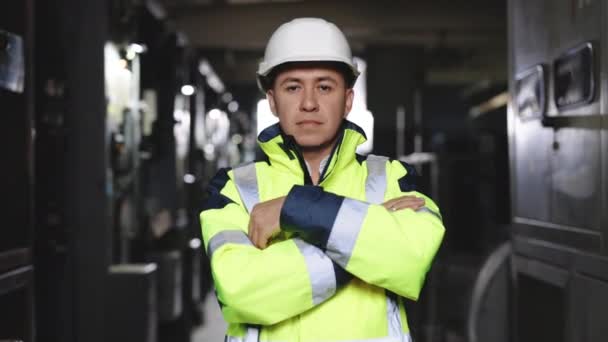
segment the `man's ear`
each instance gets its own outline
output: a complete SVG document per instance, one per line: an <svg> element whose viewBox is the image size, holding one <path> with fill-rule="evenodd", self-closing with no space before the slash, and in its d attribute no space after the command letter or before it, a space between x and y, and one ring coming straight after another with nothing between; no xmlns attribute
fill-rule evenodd
<svg viewBox="0 0 608 342"><path fill-rule="evenodd" d="M343 118L346 118L350 112L352 108L354 99L354 90L351 88L350 88L346 90L345 102L345 106Z"/></svg>
<svg viewBox="0 0 608 342"><path fill-rule="evenodd" d="M274 116L278 117L274 95L274 91L271 89L266 92L266 96L272 113L273 113Z"/></svg>

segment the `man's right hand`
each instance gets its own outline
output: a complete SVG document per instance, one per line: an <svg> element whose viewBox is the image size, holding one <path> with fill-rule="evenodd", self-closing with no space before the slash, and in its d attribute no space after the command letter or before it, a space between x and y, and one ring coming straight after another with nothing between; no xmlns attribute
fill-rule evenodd
<svg viewBox="0 0 608 342"><path fill-rule="evenodd" d="M259 249L264 249L268 246L268 242L272 236L280 231L280 215L282 207L285 201L285 197L281 197L256 204L251 211L248 229L248 236L251 242Z"/></svg>
<svg viewBox="0 0 608 342"><path fill-rule="evenodd" d="M385 202L382 204L387 210L391 211L395 211L403 209L408 209L406 208L413 209L414 211L424 206L425 200L421 198L409 195L395 198Z"/></svg>

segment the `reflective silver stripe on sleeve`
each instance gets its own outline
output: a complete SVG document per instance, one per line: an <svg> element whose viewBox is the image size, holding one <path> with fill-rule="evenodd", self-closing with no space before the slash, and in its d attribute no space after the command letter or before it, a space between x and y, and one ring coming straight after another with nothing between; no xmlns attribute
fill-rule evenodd
<svg viewBox="0 0 608 342"><path fill-rule="evenodd" d="M351 256L360 230L367 213L369 207L368 203L363 202L345 197L339 210L334 223L327 243L326 254L339 265L346 268Z"/></svg>
<svg viewBox="0 0 608 342"><path fill-rule="evenodd" d="M384 202L384 198L387 186L386 171L386 163L389 159L387 157L372 155L368 155L366 162L367 166L366 195L367 202L374 204L380 204Z"/></svg>
<svg viewBox="0 0 608 342"><path fill-rule="evenodd" d="M243 231L239 230L225 230L227 231L222 231L214 235L209 241L207 251L208 258L211 259L214 252L222 246L227 243L242 244L248 245L252 245L252 244L247 235Z"/></svg>
<svg viewBox="0 0 608 342"><path fill-rule="evenodd" d="M248 326L247 329L246 336L245 334L244 342L259 342L260 328L255 326Z"/></svg>
<svg viewBox="0 0 608 342"><path fill-rule="evenodd" d="M403 340L401 339L404 335L402 331L402 325L398 302L386 290L387 308L388 337L398 338L398 342Z"/></svg>
<svg viewBox="0 0 608 342"><path fill-rule="evenodd" d="M442 221L442 218L440 214L432 210L425 206L416 210L416 212L426 212L431 214L435 216L441 221Z"/></svg>
<svg viewBox="0 0 608 342"><path fill-rule="evenodd" d="M254 162L235 168L233 172L236 186L243 202L246 207L248 212L250 213L254 205L259 202L259 194L256 171L255 162Z"/></svg>
<svg viewBox="0 0 608 342"><path fill-rule="evenodd" d="M306 263L311 284L313 305L317 305L323 302L334 294L336 290L336 280L334 268L331 259L318 248L312 245L307 243L300 239L296 238L294 241L304 258Z"/></svg>
<svg viewBox="0 0 608 342"><path fill-rule="evenodd" d="M238 337L226 335L225 340L225 342L259 342L259 340L260 328L255 326L247 326L247 329L244 337Z"/></svg>

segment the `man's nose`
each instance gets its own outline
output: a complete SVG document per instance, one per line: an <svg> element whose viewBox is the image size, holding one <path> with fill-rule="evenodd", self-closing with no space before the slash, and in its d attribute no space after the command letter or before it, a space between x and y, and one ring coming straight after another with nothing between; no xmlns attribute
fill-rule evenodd
<svg viewBox="0 0 608 342"><path fill-rule="evenodd" d="M313 112L318 110L318 102L317 97L314 91L314 89L305 89L302 95L303 96L301 100L300 107L301 111L309 112Z"/></svg>

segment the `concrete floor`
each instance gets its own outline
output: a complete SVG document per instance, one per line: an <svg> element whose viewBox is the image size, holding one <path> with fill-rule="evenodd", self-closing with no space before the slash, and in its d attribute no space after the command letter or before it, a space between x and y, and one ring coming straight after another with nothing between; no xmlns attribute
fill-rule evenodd
<svg viewBox="0 0 608 342"><path fill-rule="evenodd" d="M227 325L221 316L221 312L215 295L212 290L207 296L204 305L205 324L193 331L192 342L223 342Z"/></svg>

